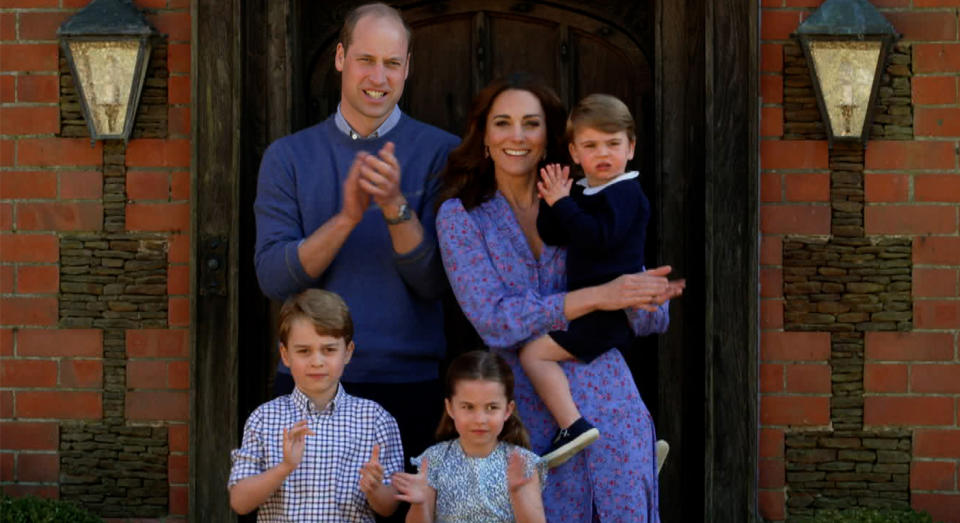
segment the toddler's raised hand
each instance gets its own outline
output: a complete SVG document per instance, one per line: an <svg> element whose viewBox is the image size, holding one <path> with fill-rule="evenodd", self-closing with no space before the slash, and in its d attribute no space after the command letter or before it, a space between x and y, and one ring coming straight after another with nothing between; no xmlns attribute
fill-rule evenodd
<svg viewBox="0 0 960 523"><path fill-rule="evenodd" d="M301 420L293 425L290 429L284 428L283 433L283 462L290 466L291 470L298 467L302 459L305 448L305 436L310 435L314 435L314 433L308 426L306 420Z"/></svg>
<svg viewBox="0 0 960 523"><path fill-rule="evenodd" d="M397 499L408 502L413 505L425 503L428 498L430 486L427 481L428 462L427 458L423 458L421 465L417 474L412 474L399 472L394 474L391 479L393 484L398 492Z"/></svg>
<svg viewBox="0 0 960 523"><path fill-rule="evenodd" d="M564 197L569 196L572 182L569 177L569 166L562 167L558 164L549 164L540 169L541 179L537 184L539 194L551 207L558 200Z"/></svg>
<svg viewBox="0 0 960 523"><path fill-rule="evenodd" d="M360 490L365 494L372 494L374 490L382 484L384 476L384 470L379 460L380 449L379 444L374 444L371 455L370 460L363 465L361 470L360 485Z"/></svg>
<svg viewBox="0 0 960 523"><path fill-rule="evenodd" d="M508 460L507 475L508 491L512 492L516 491L533 480L534 474L527 476L525 470L526 466L526 462L519 452L515 450L511 452Z"/></svg>

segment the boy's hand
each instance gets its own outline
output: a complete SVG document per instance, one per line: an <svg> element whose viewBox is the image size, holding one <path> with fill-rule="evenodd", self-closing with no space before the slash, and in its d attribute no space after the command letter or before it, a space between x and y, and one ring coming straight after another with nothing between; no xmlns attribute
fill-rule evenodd
<svg viewBox="0 0 960 523"><path fill-rule="evenodd" d="M540 169L541 179L537 184L539 195L546 201L548 205L553 206L555 202L564 197L569 196L572 182L569 177L569 166L562 167L558 164L549 164Z"/></svg>
<svg viewBox="0 0 960 523"><path fill-rule="evenodd" d="M373 493L377 488L383 484L384 470L379 461L380 448L378 443L373 446L370 460L362 466L359 486L361 491L365 494L369 495Z"/></svg>
<svg viewBox="0 0 960 523"><path fill-rule="evenodd" d="M305 448L305 436L315 434L308 426L306 419L296 423L289 429L284 428L283 435L283 463L289 466L291 471L298 467L302 459Z"/></svg>
<svg viewBox="0 0 960 523"><path fill-rule="evenodd" d="M428 459L424 458L417 474L401 473L397 473L392 476L392 483L398 491L397 499L408 502L413 505L424 503L427 499L429 486L427 482Z"/></svg>
<svg viewBox="0 0 960 523"><path fill-rule="evenodd" d="M508 489L509 492L515 492L532 481L535 475L526 476L525 469L526 461L516 449L510 455L508 459L507 475Z"/></svg>

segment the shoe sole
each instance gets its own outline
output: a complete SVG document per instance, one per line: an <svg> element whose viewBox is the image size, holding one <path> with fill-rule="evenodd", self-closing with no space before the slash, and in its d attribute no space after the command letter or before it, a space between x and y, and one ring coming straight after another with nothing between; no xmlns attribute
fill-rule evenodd
<svg viewBox="0 0 960 523"><path fill-rule="evenodd" d="M662 440L658 440L656 443L656 445L657 474L659 474L663 466L668 455L670 449L669 445L666 441Z"/></svg>
<svg viewBox="0 0 960 523"><path fill-rule="evenodd" d="M561 465L570 459L579 452L594 442L599 438L600 433L597 428L591 428L567 444L543 456L542 460L546 462L548 468L554 468Z"/></svg>

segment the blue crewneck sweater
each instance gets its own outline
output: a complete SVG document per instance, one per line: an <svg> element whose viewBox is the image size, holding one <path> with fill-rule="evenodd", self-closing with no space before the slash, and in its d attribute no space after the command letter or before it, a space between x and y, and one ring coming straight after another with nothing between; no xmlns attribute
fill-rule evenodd
<svg viewBox="0 0 960 523"><path fill-rule="evenodd" d="M354 321L356 350L343 375L343 381L363 383L398 383L436 379L445 348L440 298L447 286L436 243L435 207L438 185L435 175L444 167L448 153L459 142L455 136L403 114L396 126L377 139L353 139L337 129L333 118L276 141L265 151L260 170L255 205L257 235L255 253L256 272L263 293L278 301L312 286L338 293L348 304ZM359 150L376 154L389 140L396 144L395 154L401 166L401 190L424 228L424 241L409 254L395 254L381 210L372 203L325 272L317 280L307 276L296 253L299 242L340 211L342 204L342 185Z"/></svg>

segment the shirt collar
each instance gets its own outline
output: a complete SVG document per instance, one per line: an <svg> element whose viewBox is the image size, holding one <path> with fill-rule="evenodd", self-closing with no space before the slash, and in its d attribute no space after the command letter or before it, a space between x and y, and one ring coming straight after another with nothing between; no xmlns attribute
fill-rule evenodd
<svg viewBox="0 0 960 523"><path fill-rule="evenodd" d="M340 104L338 104L337 110L335 116L335 123L338 129L345 134L355 140L360 139L373 139L381 137L387 133L395 127L399 121L402 113L396 105L383 123L368 136L362 136L352 128L343 115Z"/></svg>
<svg viewBox="0 0 960 523"><path fill-rule="evenodd" d="M618 182L635 178L639 175L638 171L630 171L620 175L604 184L597 186L590 187L585 177L577 181L577 184L585 188L583 192L586 195L590 195L598 193L607 187Z"/></svg>
<svg viewBox="0 0 960 523"><path fill-rule="evenodd" d="M294 404L305 416L310 415L330 415L334 413L337 406L342 404L347 396L341 384L337 383L337 391L335 395L329 403L321 408L314 404L299 388L295 386L293 391L290 395L290 399Z"/></svg>

